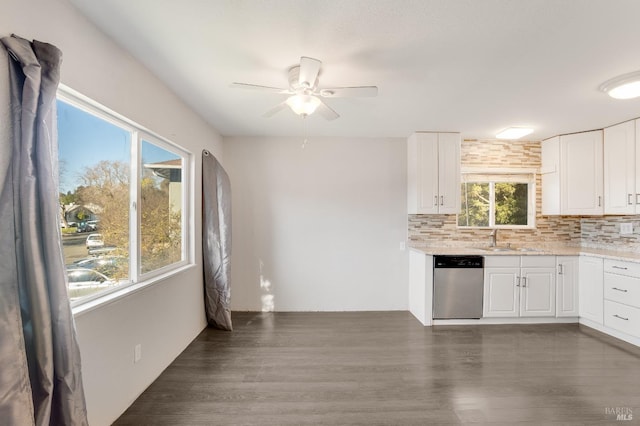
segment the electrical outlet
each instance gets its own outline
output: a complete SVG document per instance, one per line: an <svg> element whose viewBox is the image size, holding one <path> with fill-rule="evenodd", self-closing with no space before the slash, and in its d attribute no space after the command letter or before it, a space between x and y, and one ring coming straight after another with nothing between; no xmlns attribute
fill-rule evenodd
<svg viewBox="0 0 640 426"><path fill-rule="evenodd" d="M134 363L138 363L141 360L142 356L142 351L141 344L137 344L134 348Z"/></svg>
<svg viewBox="0 0 640 426"><path fill-rule="evenodd" d="M633 232L633 224L631 223L620 223L620 235L625 235L632 234Z"/></svg>
<svg viewBox="0 0 640 426"><path fill-rule="evenodd" d="M399 247L401 251L407 250L406 249L406 243L407 242L404 241L400 242Z"/></svg>

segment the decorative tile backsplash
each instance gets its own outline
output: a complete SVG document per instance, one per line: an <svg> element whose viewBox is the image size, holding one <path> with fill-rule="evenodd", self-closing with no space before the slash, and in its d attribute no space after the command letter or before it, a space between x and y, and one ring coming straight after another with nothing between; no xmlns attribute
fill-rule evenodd
<svg viewBox="0 0 640 426"><path fill-rule="evenodd" d="M489 241L489 229L466 229L457 227L456 215L409 215L408 223L409 239L412 244L421 245L486 245ZM499 229L498 234L498 244L504 244L509 243L520 246L538 244L579 244L581 239L580 218L568 216L550 216L546 217L537 217L537 229Z"/></svg>
<svg viewBox="0 0 640 426"><path fill-rule="evenodd" d="M636 215L632 216L617 216L595 217L586 217L581 219L581 243L586 246L597 248L611 248L616 250L640 252L640 216ZM620 235L620 223L633 223L633 233L626 235Z"/></svg>
<svg viewBox="0 0 640 426"><path fill-rule="evenodd" d="M536 179L536 229L501 229L498 233L498 242L502 244L511 243L515 245L539 245L558 244L585 245L597 248L605 248L628 251L640 251L640 216L579 217L575 216L541 216L541 179L538 173ZM541 162L541 142L529 141L476 140L464 140L461 145L461 166L471 168L516 168L539 169ZM409 242L414 245L483 245L489 242L489 229L471 229L457 228L456 215L408 215L408 234ZM633 222L634 234L620 236L618 231L620 222Z"/></svg>

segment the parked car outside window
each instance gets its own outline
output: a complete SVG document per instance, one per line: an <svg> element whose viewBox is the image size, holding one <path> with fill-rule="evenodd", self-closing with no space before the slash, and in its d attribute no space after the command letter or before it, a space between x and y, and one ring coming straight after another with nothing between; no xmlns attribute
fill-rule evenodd
<svg viewBox="0 0 640 426"><path fill-rule="evenodd" d="M71 301L96 292L117 284L117 282L111 280L103 274L94 270L88 269L81 268L77 269L67 269L68 285L68 294Z"/></svg>
<svg viewBox="0 0 640 426"><path fill-rule="evenodd" d="M81 268L94 270L106 275L111 278L116 277L122 277L122 275L128 275L127 273L128 259L121 256L101 256L97 257L88 257L77 261L67 266L67 270Z"/></svg>
<svg viewBox="0 0 640 426"><path fill-rule="evenodd" d="M87 237L86 242L86 248L89 250L96 248L99 248L104 247L104 242L102 234L96 233L95 234L91 234Z"/></svg>

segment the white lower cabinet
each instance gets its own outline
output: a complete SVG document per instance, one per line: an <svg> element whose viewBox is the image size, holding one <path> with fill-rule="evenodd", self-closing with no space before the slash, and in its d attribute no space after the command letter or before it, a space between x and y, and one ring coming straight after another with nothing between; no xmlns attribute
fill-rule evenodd
<svg viewBox="0 0 640 426"><path fill-rule="evenodd" d="M580 277L579 282L579 316L590 320L598 324L603 324L603 290L604 286L603 279L603 259L594 257L585 256L581 256L579 262Z"/></svg>
<svg viewBox="0 0 640 426"><path fill-rule="evenodd" d="M604 325L613 329L630 335L636 337L640 337L640 264L607 259L604 262Z"/></svg>
<svg viewBox="0 0 640 426"><path fill-rule="evenodd" d="M494 267L486 266L490 258L485 256L484 284L483 317L519 317L519 276L520 270L519 265L516 267L508 267L500 264ZM512 257L519 262L519 257ZM506 255L502 260L507 260Z"/></svg>
<svg viewBox="0 0 640 426"><path fill-rule="evenodd" d="M556 268L556 317L579 317L579 256L558 256Z"/></svg>
<svg viewBox="0 0 640 426"><path fill-rule="evenodd" d="M419 251L410 250L409 255L409 311L424 325L429 327L432 323L433 266L433 256L425 254Z"/></svg>
<svg viewBox="0 0 640 426"><path fill-rule="evenodd" d="M556 296L555 292L556 260L555 256L485 256L485 288L483 310L483 317L552 317L556 316L555 302Z"/></svg>
<svg viewBox="0 0 640 426"><path fill-rule="evenodd" d="M620 303L615 302L608 300L604 300L604 325L611 328L636 337L640 337L640 308L633 307Z"/></svg>

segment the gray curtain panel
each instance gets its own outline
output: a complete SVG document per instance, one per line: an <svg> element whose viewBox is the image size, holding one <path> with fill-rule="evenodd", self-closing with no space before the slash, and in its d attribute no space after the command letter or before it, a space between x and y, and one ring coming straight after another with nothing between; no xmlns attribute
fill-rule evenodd
<svg viewBox="0 0 640 426"><path fill-rule="evenodd" d="M205 305L207 320L210 326L225 330L232 330L230 302L230 268L231 246L231 209L230 182L227 173L212 154L204 150L202 155L203 249L204 283L205 287Z"/></svg>
<svg viewBox="0 0 640 426"><path fill-rule="evenodd" d="M55 101L60 71L61 53L55 46L13 36L2 38L2 56L9 69L9 83L5 72L0 72L0 93L2 128L0 132L0 256L0 423L4 425L88 425L80 368L81 364L72 315L66 289L66 275L62 253L59 220L56 116Z"/></svg>

